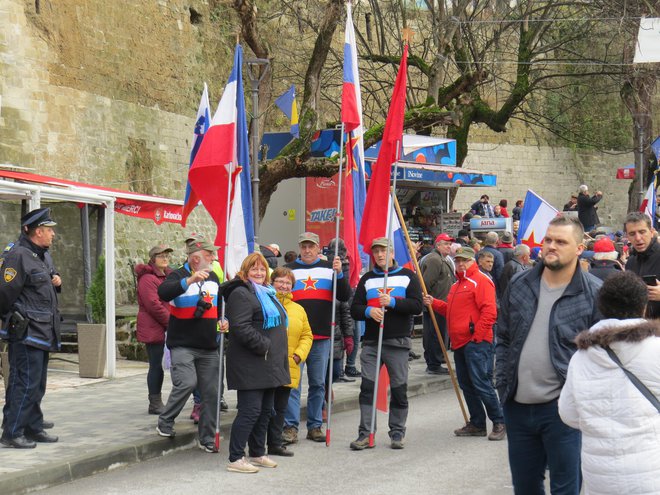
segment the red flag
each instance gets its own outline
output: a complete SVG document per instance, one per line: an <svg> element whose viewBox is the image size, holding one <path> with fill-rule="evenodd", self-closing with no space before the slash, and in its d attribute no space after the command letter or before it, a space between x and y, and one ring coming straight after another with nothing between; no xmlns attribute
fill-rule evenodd
<svg viewBox="0 0 660 495"><path fill-rule="evenodd" d="M387 368L384 364L381 367L379 374L379 383L377 392L377 396L376 409L382 412L387 413L389 404L388 399L388 389L390 385L390 380Z"/></svg>
<svg viewBox="0 0 660 495"><path fill-rule="evenodd" d="M367 194L360 232L360 243L363 247L365 252L370 252L372 239L387 236L387 221L390 191L391 165L397 161L401 152L406 96L406 77L408 46L406 43L397 75L378 157L376 162L372 169L371 179Z"/></svg>

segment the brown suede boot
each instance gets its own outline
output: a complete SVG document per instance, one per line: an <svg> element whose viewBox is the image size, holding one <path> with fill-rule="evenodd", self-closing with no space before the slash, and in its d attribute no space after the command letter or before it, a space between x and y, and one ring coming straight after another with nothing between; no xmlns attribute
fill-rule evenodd
<svg viewBox="0 0 660 495"><path fill-rule="evenodd" d="M163 412L164 408L164 404L163 403L161 394L148 395L149 401L148 414L159 415Z"/></svg>

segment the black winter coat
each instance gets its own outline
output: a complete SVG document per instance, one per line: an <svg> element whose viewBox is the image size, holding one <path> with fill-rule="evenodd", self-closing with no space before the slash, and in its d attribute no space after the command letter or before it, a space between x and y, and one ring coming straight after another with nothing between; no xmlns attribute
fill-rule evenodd
<svg viewBox="0 0 660 495"><path fill-rule="evenodd" d="M282 322L279 326L263 330L264 319L261 305L250 282L235 279L221 286L221 292L226 302L226 316L229 322L229 340L226 357L227 381L228 388L234 390L253 390L273 388L291 383L289 369L287 331L285 323L286 319L286 312L278 305L281 315Z"/></svg>
<svg viewBox="0 0 660 495"><path fill-rule="evenodd" d="M578 200L577 207L579 220L585 228L591 226L595 226L600 223L595 206L602 198L602 196L595 195L591 197L586 194L578 194Z"/></svg>
<svg viewBox="0 0 660 495"><path fill-rule="evenodd" d="M643 252L639 253L633 250L626 264L626 271L631 271L641 277L648 275L654 275L660 279L660 245L657 241L657 238L653 238L647 249ZM660 318L660 301L648 301L646 317L650 319L655 319Z"/></svg>
<svg viewBox="0 0 660 495"><path fill-rule="evenodd" d="M604 281L605 279L614 274L616 274L622 271L622 266L618 261L614 260L592 260L589 272L590 273L595 276Z"/></svg>

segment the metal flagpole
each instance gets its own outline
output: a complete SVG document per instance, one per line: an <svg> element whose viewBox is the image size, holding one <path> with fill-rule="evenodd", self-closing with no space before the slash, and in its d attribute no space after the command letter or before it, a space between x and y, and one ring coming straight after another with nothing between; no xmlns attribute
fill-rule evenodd
<svg viewBox="0 0 660 495"><path fill-rule="evenodd" d="M224 343L224 331L220 331L219 352L219 372L216 408L215 448L219 451L220 445L220 431L221 399L221 393L223 381L224 370L223 365ZM225 238L223 275L226 280L227 274L228 242L230 211L230 203L232 184L232 177L233 163L230 163L229 166L226 211L226 223ZM221 305L221 321L224 321L226 307L224 298L222 298Z"/></svg>
<svg viewBox="0 0 660 495"><path fill-rule="evenodd" d="M338 273L333 273L332 304L331 329L328 369L328 378L327 403L326 446L330 446L331 434L332 393L333 358L336 323L337 288L338 278ZM338 178L338 187L337 206L335 214L335 243L334 254L332 262L337 258L338 254L341 204L343 165L344 127L344 122L341 126L340 149L339 167Z"/></svg>
<svg viewBox="0 0 660 495"><path fill-rule="evenodd" d="M375 365L374 387L373 394L369 440L369 446L374 448L375 442L375 433L376 409L379 378L381 363L382 346L385 317L385 307L381 305L381 309L383 314L379 327L377 349L377 353ZM383 294L387 294L387 285L390 261L391 248L393 243L392 239L392 226L394 213L393 211L393 202L391 198L392 203L389 208L388 215L389 215L386 236L388 240L386 250L385 267L383 270L384 275L383 282ZM398 141L396 148L396 157L393 180L393 187L390 196L395 197L397 175L399 156L399 149L400 141Z"/></svg>
<svg viewBox="0 0 660 495"><path fill-rule="evenodd" d="M437 337L449 372L454 390L466 424L469 422L468 416L462 398L460 394L458 385L453 368L449 359L444 341L441 336L435 314L430 305L428 309L435 331ZM404 219L397 198L394 196L394 203L406 240L409 252L410 252L421 287L424 295L428 294L426 286L422 276L420 268L416 258Z"/></svg>

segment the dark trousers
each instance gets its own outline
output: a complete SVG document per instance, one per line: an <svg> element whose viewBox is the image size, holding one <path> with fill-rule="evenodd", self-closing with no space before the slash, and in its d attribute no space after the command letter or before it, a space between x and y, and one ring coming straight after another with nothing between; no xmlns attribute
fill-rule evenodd
<svg viewBox="0 0 660 495"><path fill-rule="evenodd" d="M544 484L546 466L550 475L550 486L552 495L578 495L581 487L580 457L581 445L581 435L579 431L568 426L562 422L558 413L558 400L540 404L522 404L510 400L503 405L508 441L509 461L515 495L545 495Z"/></svg>
<svg viewBox="0 0 660 495"><path fill-rule="evenodd" d="M454 351L454 355L457 379L462 390L470 415L470 423L479 428L486 428L486 413L493 423L504 423L503 412L492 382L494 357L492 344L485 341L478 343L470 342L464 346Z"/></svg>
<svg viewBox="0 0 660 495"><path fill-rule="evenodd" d="M269 448L274 447L282 447L283 443L282 436L284 421L284 416L286 411L291 389L290 387L281 386L274 389L273 410L269 420L267 442Z"/></svg>
<svg viewBox="0 0 660 495"><path fill-rule="evenodd" d="M147 343L146 347L149 363L149 367L147 375L148 395L156 395L161 394L164 376L164 372L162 366L162 361L164 353L164 343Z"/></svg>
<svg viewBox="0 0 660 495"><path fill-rule="evenodd" d="M8 387L6 393L6 403L3 409L3 437L9 439L21 436L25 433L35 433L43 430L43 416L40 405L45 393L47 376L48 352L25 344L21 342L9 342L9 351L10 370Z"/></svg>
<svg viewBox="0 0 660 495"><path fill-rule="evenodd" d="M247 390L238 390L238 411L232 426L229 447L229 461L233 462L245 456L245 446L248 445L249 457L259 457L264 455L269 421L273 407L275 388L269 389Z"/></svg>
<svg viewBox="0 0 660 495"><path fill-rule="evenodd" d="M440 369L440 365L445 363L444 356L429 312L426 309L423 314L423 340L424 356L428 370L436 371ZM447 326L445 318L437 313L435 313L436 320L446 348L448 344Z"/></svg>

